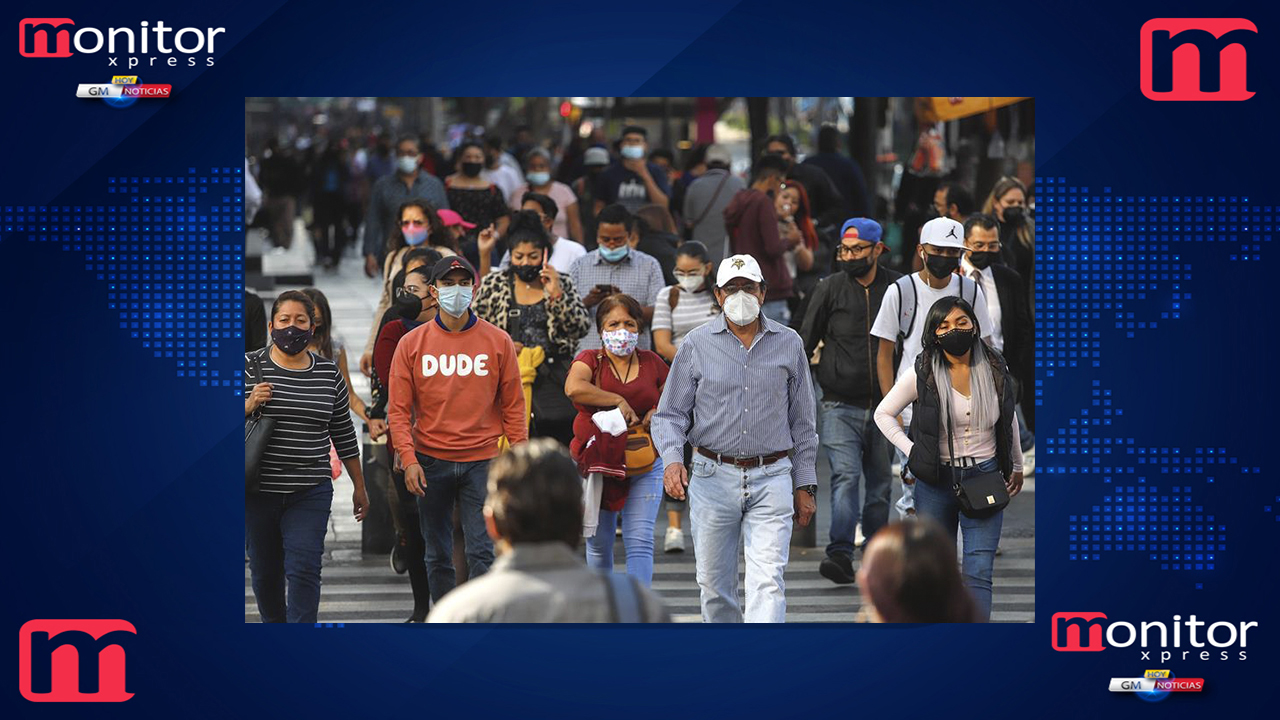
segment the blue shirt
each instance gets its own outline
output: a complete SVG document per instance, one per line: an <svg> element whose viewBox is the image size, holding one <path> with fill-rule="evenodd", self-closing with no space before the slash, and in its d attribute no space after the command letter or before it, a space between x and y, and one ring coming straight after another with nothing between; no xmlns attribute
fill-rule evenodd
<svg viewBox="0 0 1280 720"><path fill-rule="evenodd" d="M793 330L762 316L762 327L747 349L729 329L723 314L688 333L676 354L656 413L651 422L652 437L665 464L682 463L684 443L730 456L749 457L794 449L792 471L793 487L816 484L816 408L807 360L801 339Z"/></svg>

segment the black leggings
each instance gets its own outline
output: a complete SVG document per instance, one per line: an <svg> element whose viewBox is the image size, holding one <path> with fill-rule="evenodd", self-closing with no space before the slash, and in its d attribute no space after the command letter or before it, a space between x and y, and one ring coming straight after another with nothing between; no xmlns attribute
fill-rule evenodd
<svg viewBox="0 0 1280 720"><path fill-rule="evenodd" d="M419 516L415 497L406 489L403 471L394 471L390 482L394 485L396 502L393 509L397 522L399 541L407 567L414 600L413 617L418 620L426 617L430 605L430 596L428 579L425 564L425 545L420 526Z"/></svg>

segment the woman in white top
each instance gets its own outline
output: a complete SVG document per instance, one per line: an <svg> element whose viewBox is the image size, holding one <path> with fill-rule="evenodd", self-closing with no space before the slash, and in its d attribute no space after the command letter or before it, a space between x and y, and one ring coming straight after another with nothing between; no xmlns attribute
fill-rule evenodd
<svg viewBox="0 0 1280 720"><path fill-rule="evenodd" d="M963 575L983 621L991 619L993 565L1002 525L1003 510L979 518L963 515L952 485L975 476L999 472L1012 499L1023 486L1022 459L1015 409L1016 390L1001 355L981 340L981 330L971 304L957 297L940 298L928 311L923 327L923 349L913 368L902 375L874 412L877 425L890 441L909 457L903 482L914 482L917 514L937 520L953 539L959 526L963 543ZM896 417L908 404L915 403L909 439Z"/></svg>
<svg viewBox="0 0 1280 720"><path fill-rule="evenodd" d="M716 304L713 291L713 268L708 249L699 241L686 241L677 248L674 273L678 285L665 287L658 292L654 310L652 329L655 351L669 363L673 360L686 335L692 330L720 314L721 308ZM670 553L684 551L684 536L681 526L681 517L686 502L673 498L665 493L669 523L664 542L664 551ZM690 451L686 447L686 463Z"/></svg>

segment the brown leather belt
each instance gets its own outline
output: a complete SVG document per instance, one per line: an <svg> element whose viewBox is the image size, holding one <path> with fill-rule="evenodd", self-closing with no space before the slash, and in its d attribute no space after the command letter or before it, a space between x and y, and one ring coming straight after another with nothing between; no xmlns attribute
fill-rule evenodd
<svg viewBox="0 0 1280 720"><path fill-rule="evenodd" d="M734 457L715 453L699 446L696 451L705 457L715 460L720 463L727 463L738 467L749 468L758 467L771 464L787 456L787 451L781 451L765 455L742 457Z"/></svg>

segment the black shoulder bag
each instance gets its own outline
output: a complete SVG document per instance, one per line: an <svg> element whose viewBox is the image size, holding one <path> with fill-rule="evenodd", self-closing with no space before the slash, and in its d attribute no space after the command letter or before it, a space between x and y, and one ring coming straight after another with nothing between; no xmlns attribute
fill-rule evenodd
<svg viewBox="0 0 1280 720"><path fill-rule="evenodd" d="M264 416L261 405L245 419L245 494L257 493L259 485L259 473L262 456L269 442L276 423L276 418ZM251 360L254 371L254 385L263 382L262 353L270 350L265 350L253 355Z"/></svg>
<svg viewBox="0 0 1280 720"><path fill-rule="evenodd" d="M578 411L564 393L564 388L572 358L557 357L554 347L544 349L546 356L544 361L538 368L531 394L530 410L535 428L539 421L548 424L568 422L576 417ZM511 300L507 310L506 327L509 336L515 338L519 331L521 315L525 311L516 300L514 278L509 276L508 281ZM551 310L547 307L548 318L551 319Z"/></svg>
<svg viewBox="0 0 1280 720"><path fill-rule="evenodd" d="M958 479L958 468L952 465L951 469L953 490L962 513L968 517L980 519L992 516L1006 507L1010 500L1004 479L999 470L972 476L962 480ZM949 455L953 462L956 458L952 438L952 417L948 398L942 401L948 403L947 422L947 435Z"/></svg>

